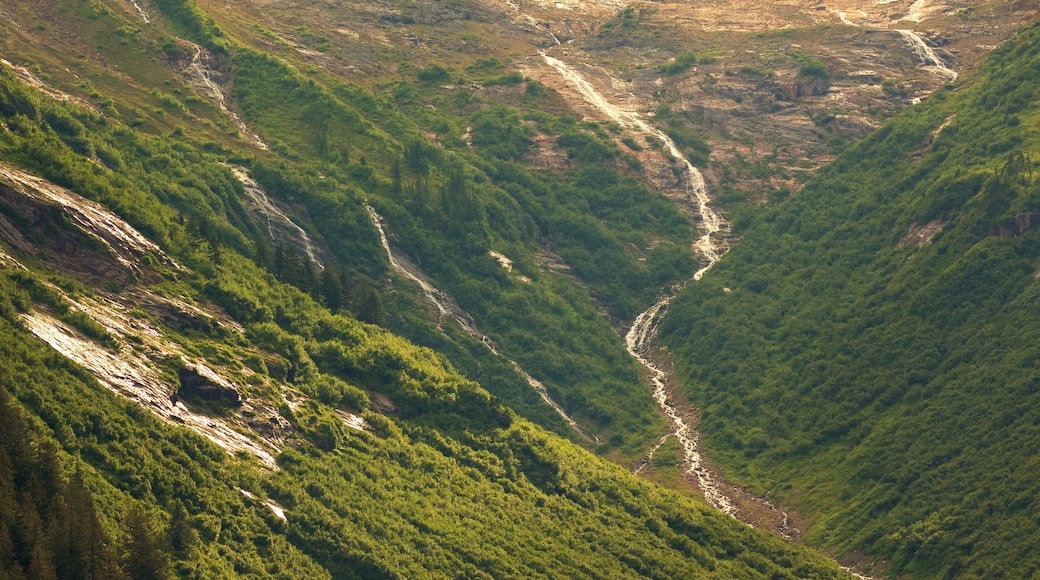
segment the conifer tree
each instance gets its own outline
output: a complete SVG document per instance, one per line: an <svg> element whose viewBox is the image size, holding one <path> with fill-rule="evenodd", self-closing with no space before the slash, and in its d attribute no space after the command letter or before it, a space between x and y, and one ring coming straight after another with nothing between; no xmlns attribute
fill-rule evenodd
<svg viewBox="0 0 1040 580"><path fill-rule="evenodd" d="M125 536L123 563L123 568L132 580L164 580L169 577L169 567L167 557L161 548L161 535L152 521L140 506L136 505L127 513L122 525Z"/></svg>

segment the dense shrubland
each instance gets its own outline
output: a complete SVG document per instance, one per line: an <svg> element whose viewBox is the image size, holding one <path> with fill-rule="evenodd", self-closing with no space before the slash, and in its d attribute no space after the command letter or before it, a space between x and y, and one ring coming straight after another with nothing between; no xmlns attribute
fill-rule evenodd
<svg viewBox="0 0 1040 580"><path fill-rule="evenodd" d="M688 266L688 230L674 208L610 166L611 146L596 130L556 118L579 140L598 139L606 165L578 180L533 172L496 149L474 153L445 151L418 140L418 129L379 96L337 82L314 83L278 60L240 48L224 36L193 2L160 2L175 31L226 54L243 114L272 145L273 153L248 151L234 141L201 141L176 130L156 134L147 120L131 125L41 97L0 66L0 157L109 207L188 268L180 271L150 254L121 280L33 257L33 252L4 247L29 269L4 261L0 269L0 371L0 446L0 575L48 578L72 569L113 577L267 577L278 578L468 576L836 577L843 573L822 556L713 512L700 502L651 486L519 416L511 407L566 434L568 430L506 364L447 323L441 333L403 279L386 286L387 264L363 206L367 200L386 217L398 245L407 251L531 372L546 378L553 392L580 420L613 437L606 446L635 456L663 427L614 331L599 315L590 294L628 316ZM235 378L247 399L274 404L293 432L273 473L245 454L231 456L181 426L160 422L141 407L106 390L87 372L52 351L24 328L22 315L35 309L62 311L64 298L49 283L72 296L103 294L124 300L139 285L232 318L240 327L201 318L182 326L139 311L186 352ZM244 208L243 189L227 164L244 166L333 256L321 273L268 237L265 226ZM17 208L2 205L4 225L43 247L75 228L66 220L43 232ZM540 268L534 257L548 239L589 285ZM116 349L146 348L73 316L68 323ZM495 132L517 120L496 112L488 114L488 144L514 139ZM516 275L504 271L487 250L500 249L514 260ZM339 413L360 414L372 430L353 430ZM216 403L196 410L232 418L236 413ZM175 381L176 359L154 361ZM653 240L661 242L645 264L637 257ZM263 502L276 500L287 509L284 521ZM84 567L74 560L86 550L97 557ZM589 206L602 213L587 219L579 210ZM376 413L375 398L393 403ZM652 216L649 228L631 213ZM97 260L112 260L98 244Z"/></svg>
<svg viewBox="0 0 1040 580"><path fill-rule="evenodd" d="M1036 65L1040 28L1032 27L993 54L976 75L955 90L943 90L908 110L817 174L802 192L761 216L738 223L741 242L705 279L675 300L661 329L690 397L703 406L702 426L709 451L729 476L760 492L778 496L810 517L806 540L844 553L859 550L887 561L888 574L919 577L992 576L1027 577L1037 572L1037 425L1036 376L1037 282L1040 188L1036 173L1039 71ZM927 244L909 234L929 225L942 227Z"/></svg>

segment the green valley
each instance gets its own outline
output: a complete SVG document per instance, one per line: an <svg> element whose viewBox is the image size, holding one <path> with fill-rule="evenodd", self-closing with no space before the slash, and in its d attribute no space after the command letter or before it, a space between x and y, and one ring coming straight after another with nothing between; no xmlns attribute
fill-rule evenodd
<svg viewBox="0 0 1040 580"><path fill-rule="evenodd" d="M740 0L725 8L665 3L362 0L348 3L276 0L10 0L0 9L0 578L790 578L1028 576L1037 574L1036 541L1035 281L1038 276L1040 28L1014 29L1038 17L1034 3L988 0L800 5Z"/></svg>

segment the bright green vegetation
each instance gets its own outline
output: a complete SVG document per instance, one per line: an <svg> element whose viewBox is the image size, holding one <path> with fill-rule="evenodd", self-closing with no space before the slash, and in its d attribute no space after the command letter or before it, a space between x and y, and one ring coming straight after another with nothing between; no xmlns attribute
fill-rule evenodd
<svg viewBox="0 0 1040 580"><path fill-rule="evenodd" d="M194 577L313 577L520 576L581 575L695 577L711 573L731 577L833 577L841 573L823 558L773 536L755 531L696 502L656 488L519 418L475 383L457 374L444 358L382 330L332 313L291 285L281 283L240 252L258 253L230 226L235 211L198 215L183 229L170 208L189 190L216 200L221 191L235 192L234 181L215 179L212 188L177 188L169 182L182 154L194 159L198 172L215 162L189 144L171 145L159 172L137 167L138 146L156 159L162 140L103 128L85 133L90 143L109 143L122 159L123 174L93 169L53 133L64 108L40 101L5 76L3 108L10 128L3 144L10 157L30 147L53 152L45 168L78 190L117 197L108 180L119 180L118 193L138 199L136 221L151 225L157 239L188 241L165 244L196 271L165 282L168 291L214 301L247 326L244 335L214 327L169 332L189 351L204 354L218 368L250 363L267 377L246 393L255 398L292 385L316 398L283 415L298 427L299 439L278 458L280 470L272 475L246 457L232 458L194 434L158 422L142 409L106 391L87 373L53 353L20 327L19 313L62 299L41 290L40 274L7 268L0 278L0 362L2 386L18 403L3 403L4 412L25 415L47 476L17 475L12 488L0 477L0 490L26 507L4 516L11 550L0 555L5 570L36 570L66 566L64 544L71 532L50 522L34 536L32 508L48 523L63 509L85 514L82 525L92 527L107 573L117 577L116 565L132 578ZM363 413L373 432L347 429L332 411L336 407ZM398 408L394 417L366 411L369 390L387 395ZM248 499L240 490L280 502L288 512L284 522L259 501ZM7 456L24 457L23 436L3 439ZM157 179L172 205L163 205L145 186ZM163 267L149 268L144 277L172 277ZM25 461L15 460L15 473L25 473ZM50 230L39 237L42 244L57 234ZM118 150L113 135L129 140ZM4 214L16 221L17 211L10 207ZM66 281L69 292L85 289Z"/></svg>
<svg viewBox="0 0 1040 580"><path fill-rule="evenodd" d="M232 458L194 434L158 423L145 411L108 393L83 372L43 347L6 318L0 321L5 338L0 348L4 389L12 389L30 419L35 446L26 447L23 437L5 437L0 459L13 456L14 483L0 460L0 502L34 502L35 510L4 509L0 532L0 572L8 571L12 561L29 570L35 559L59 568L79 552L64 550L65 542L96 537L97 566L121 565L131 578L199 577L340 578L559 576L699 577L711 573L729 577L835 577L840 572L822 558L771 535L756 532L695 502L667 493L520 420L501 428L471 427L455 436L431 423L457 424L471 414L430 415L411 421L368 415L379 435L337 428L336 449L324 452L308 443L279 457L280 471L272 475L250 462ZM239 489L282 502L288 522L280 521L266 506L241 494ZM438 387L428 381L419 388L433 393ZM20 427L4 421L5 435ZM69 513L84 514L65 521L56 517ZM16 411L5 402L4 417Z"/></svg>
<svg viewBox="0 0 1040 580"><path fill-rule="evenodd" d="M384 214L393 238L492 335L502 350L547 382L553 395L605 442L598 450L636 457L663 428L637 372L598 308L630 316L690 268L688 225L675 208L628 176L605 129L537 109L471 102L450 117L409 118L448 88L396 86L388 97L325 77L318 82L271 56L240 46L217 28L194 2L157 2L171 29L215 50L235 80L232 103L273 148L266 153L221 133L216 111L170 84L112 96L111 111L129 110L130 96L155 100L161 110L103 117L40 95L0 66L0 158L102 204L136 227L186 269L178 269L153 250L128 269L58 209L31 203L0 182L0 218L9 254L29 269L0 265L0 394L0 578L52 578L71 570L116 578L706 577L846 577L835 564L817 553L748 527L693 500L644 482L547 429L575 436L509 366L446 320L440 322L405 279L392 278L364 204ZM147 356L175 390L181 358L156 351L142 335L110 333L89 316L70 308L65 296L120 301L134 317L161 330L170 345L234 381L253 408L237 412L219 401L185 400L190 407L253 436L248 418L274 408L288 431L273 472L245 453L232 456L180 425L163 423L141 407L112 393L28 332L25 315L50 312L112 353ZM318 272L286 242L269 239L266 220L250 211L245 192L229 165L246 168L325 251L326 270ZM533 171L523 163L534 130L550 136L573 162L560 173ZM549 99L548 92L488 63L470 74L504 80L497 87L529 99ZM428 121L447 123L446 135L472 123L474 151L458 143L438 149L420 136ZM139 300L144 290L219 314L167 311ZM177 42L135 46L129 32L121 58L179 51ZM573 276L538 265L544 243L572 266ZM115 14L101 11L93 22L127 27ZM364 418L371 430L354 430L342 418L347 414ZM513 272L502 268L488 250L500 251L513 261ZM75 559L91 549L97 558L84 565ZM139 39L155 38L155 29L143 26ZM282 521L268 501L285 507ZM183 130L179 121L205 130Z"/></svg>
<svg viewBox="0 0 1040 580"><path fill-rule="evenodd" d="M1039 155L1040 27L1033 26L998 50L962 88L942 91L909 110L819 172L801 192L769 211L734 224L742 240L710 274L674 301L661 330L690 397L703 407L701 426L710 455L729 477L782 499L810 518L806 541L844 554L857 549L888 563L882 572L895 577L1030 577L1040 571L1037 484L1040 479L1040 402L1036 390L1040 288L1035 280L1040 252L1040 178L1036 171ZM923 245L906 234L928 224L942 229Z"/></svg>
<svg viewBox="0 0 1040 580"><path fill-rule="evenodd" d="M507 356L544 384L568 413L602 441L597 451L635 461L666 428L604 311L617 320L629 320L693 268L691 223L667 200L631 176L636 159L622 154L605 128L576 121L545 86L523 79L495 57L479 60L461 72L435 63L413 71L378 93L240 45L214 25L194 2L169 0L155 4L170 31L214 50L210 61L230 82L228 103L271 147L270 153L248 148L225 116L179 81L149 71L144 83L162 84L136 93L132 87L86 83L94 102L105 102L105 121L75 109L54 112L60 135L20 135L40 151L8 147L9 158L110 207L174 254L188 253L187 265L208 274L226 246L332 308L387 328L445 354L460 371L483 384L523 416L569 437L575 434L504 360L494 356L423 302L410 281L389 277L388 265L364 205L366 200L386 218L391 241L419 264L437 287L452 295ZM282 241L269 240L261 223L244 209L241 189L223 162L245 167L329 255L328 268L320 275ZM139 40L116 47L120 67L140 76L172 56L183 67L196 50L171 40L157 25L140 27ZM534 137L542 136L553 153L570 159L561 170L532 169L527 157L538 153ZM102 32L130 26L111 11L97 18L69 12L70 23ZM82 159L71 162L53 141L57 136L80 154L97 156L111 174ZM502 103L472 95L473 82L495 86ZM501 252L512 261L513 271L506 271L489 251ZM134 179L151 195L140 198L125 181ZM269 311L239 312L232 304L234 315L275 316ZM437 135L440 147L430 143L419 130ZM461 136L472 127L471 149Z"/></svg>
<svg viewBox="0 0 1040 580"><path fill-rule="evenodd" d="M469 89L435 87L432 80L450 77L466 88L471 80L438 64L417 71L417 81L396 84L385 98L329 78L326 86L305 78L275 58L244 49L231 60L235 78L234 93L250 123L293 162L292 166L260 162L253 173L276 197L306 204L317 230L338 255L379 255L360 200L366 198L386 219L395 242L456 300L510 357L543 382L568 413L604 437L604 451L619 449L623 455L638 456L664 427L640 381L637 368L598 309L605 308L621 320L630 319L654 300L663 288L689 274L694 260L688 249L692 234L689 222L664 198L618 169L619 148L601 127L543 111L545 87L517 85L510 89L523 96L519 109L467 100ZM574 162L562 173L532 170L522 162L533 149L532 137L538 132L556 136L557 146ZM398 309L387 318L390 327L426 345L451 353L459 350L430 333L430 327ZM562 425L521 386L495 392L528 416L549 425ZM471 353L452 358L461 369L477 367L472 358L486 357L482 347L465 337L452 337ZM488 58L467 69L477 80L500 79L503 63ZM563 258L581 284L542 264L545 246ZM420 127L438 135L444 148L432 147L418 132ZM493 249L514 262L509 273L489 254ZM472 151L460 137L467 126L471 129ZM401 109L419 119L418 128L402 115ZM326 177L321 181L305 177L317 170ZM314 210L334 203L335 211ZM308 199L320 189L322 201ZM702 146L691 133L686 141ZM450 335L459 330L440 325Z"/></svg>

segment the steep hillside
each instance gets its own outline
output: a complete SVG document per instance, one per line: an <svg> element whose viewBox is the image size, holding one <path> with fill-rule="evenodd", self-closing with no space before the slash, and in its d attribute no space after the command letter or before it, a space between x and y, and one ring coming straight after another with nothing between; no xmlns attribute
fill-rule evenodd
<svg viewBox="0 0 1040 580"><path fill-rule="evenodd" d="M773 535L750 529L694 500L662 490L520 418L476 383L459 375L443 356L326 306L278 277L296 266L285 248L268 264L261 258L265 227L282 218L251 216L246 189L222 148L173 134L153 135L35 92L6 65L0 71L0 151L0 233L5 241L0 272L0 386L5 438L0 464L0 572L16 577L74 573L133 577L450 577L627 576L842 577L835 563Z"/></svg>
<svg viewBox="0 0 1040 580"><path fill-rule="evenodd" d="M521 413L592 449L632 461L666 428L608 317L629 316L693 267L691 222L672 202L623 171L606 128L574 119L563 106L523 121L516 109L483 105L467 112L470 144L452 150L432 144L392 100L246 46L190 2L108 3L95 1L4 4L3 46L16 48L0 66L0 500L0 577L408 578L421 577L848 577L827 557L719 514L695 498L658 488L517 414ZM531 99L527 112L556 97L490 59L465 74ZM554 172L532 171L520 159L532 145L532 124L583 160ZM400 86L433 93L443 71L427 66Z"/></svg>
<svg viewBox="0 0 1040 580"><path fill-rule="evenodd" d="M759 217L735 224L741 241L710 274L675 300L660 329L689 397L702 407L701 425L710 454L728 477L785 502L808 517L805 540L853 559L866 555L878 564L875 573L897 577L1030 577L1040 568L1035 549L1040 529L1037 524L1038 439L1037 360L1040 182L1036 170L1040 152L1040 27L1034 25L994 52L978 72L909 109L814 176L801 193Z"/></svg>

